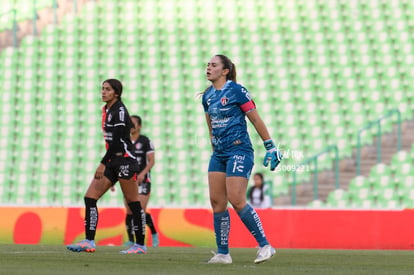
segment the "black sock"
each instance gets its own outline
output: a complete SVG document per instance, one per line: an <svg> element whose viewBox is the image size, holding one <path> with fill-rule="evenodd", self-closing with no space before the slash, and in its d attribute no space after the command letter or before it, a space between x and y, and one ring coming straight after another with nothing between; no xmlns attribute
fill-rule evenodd
<svg viewBox="0 0 414 275"><path fill-rule="evenodd" d="M132 214L127 214L125 220L125 224L128 237L128 239L130 242L134 242L134 237L132 227L132 221L133 217Z"/></svg>
<svg viewBox="0 0 414 275"><path fill-rule="evenodd" d="M146 223L150 229L151 230L151 234L156 234L157 232L153 223L152 216L148 213L146 213Z"/></svg>
<svg viewBox="0 0 414 275"><path fill-rule="evenodd" d="M140 202L136 200L136 202L127 203L132 213L133 218L132 221L132 229L134 233L136 241L136 243L140 245L144 245L145 237L145 227L146 223L145 218L145 213L141 206Z"/></svg>
<svg viewBox="0 0 414 275"><path fill-rule="evenodd" d="M91 198L85 197L84 196L85 208L85 231L86 239L90 240L94 240L96 232L96 230L98 222L98 217L97 200Z"/></svg>

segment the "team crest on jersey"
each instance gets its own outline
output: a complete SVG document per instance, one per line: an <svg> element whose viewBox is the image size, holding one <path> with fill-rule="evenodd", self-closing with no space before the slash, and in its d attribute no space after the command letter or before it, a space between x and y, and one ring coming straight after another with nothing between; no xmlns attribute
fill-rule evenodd
<svg viewBox="0 0 414 275"><path fill-rule="evenodd" d="M225 97L221 98L221 102L222 106L228 105L227 104L229 100L228 98L224 96Z"/></svg>
<svg viewBox="0 0 414 275"><path fill-rule="evenodd" d="M112 118L112 115L110 113L108 117L108 122L110 122Z"/></svg>
<svg viewBox="0 0 414 275"><path fill-rule="evenodd" d="M142 148L142 144L140 143L136 143L135 146L137 150L138 148L138 150Z"/></svg>

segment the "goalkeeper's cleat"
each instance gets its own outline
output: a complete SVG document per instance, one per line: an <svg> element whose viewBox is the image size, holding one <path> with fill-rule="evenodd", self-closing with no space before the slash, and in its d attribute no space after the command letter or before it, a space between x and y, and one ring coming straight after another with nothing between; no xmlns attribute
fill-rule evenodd
<svg viewBox="0 0 414 275"><path fill-rule="evenodd" d="M145 254L147 253L147 249L145 245L133 244L129 249L120 251L120 254Z"/></svg>
<svg viewBox="0 0 414 275"><path fill-rule="evenodd" d="M159 245L159 238L157 233L153 233L155 234L152 234L152 247L158 247Z"/></svg>
<svg viewBox="0 0 414 275"><path fill-rule="evenodd" d="M128 241L123 244L123 245L129 247L135 244L133 241Z"/></svg>
<svg viewBox="0 0 414 275"><path fill-rule="evenodd" d="M255 264L258 264L268 260L269 259L276 253L276 251L273 247L269 245L265 245L265 246L259 248L256 259L254 261Z"/></svg>
<svg viewBox="0 0 414 275"><path fill-rule="evenodd" d="M69 245L66 246L68 250L70 250L74 252L87 252L91 253L95 252L96 248L96 246L94 240L89 240L85 239L77 243Z"/></svg>
<svg viewBox="0 0 414 275"><path fill-rule="evenodd" d="M215 253L213 250L212 252L214 256L206 263L213 264L230 264L232 263L232 259L230 255L231 254L227 254Z"/></svg>

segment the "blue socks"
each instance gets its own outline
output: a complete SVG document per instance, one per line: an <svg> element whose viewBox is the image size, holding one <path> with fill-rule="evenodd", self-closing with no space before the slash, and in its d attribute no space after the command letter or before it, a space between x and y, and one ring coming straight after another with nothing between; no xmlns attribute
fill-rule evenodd
<svg viewBox="0 0 414 275"><path fill-rule="evenodd" d="M260 218L255 210L248 204L238 213L238 214L240 218L244 224L248 229L253 236L254 236L260 247L262 247L269 244L266 238L262 224Z"/></svg>
<svg viewBox="0 0 414 275"><path fill-rule="evenodd" d="M260 247L262 247L269 244L266 238L262 224L260 218L255 210L248 204L241 210L241 211L237 213L244 224L250 232L255 238ZM229 249L228 240L230 228L230 216L228 210L220 213L213 213L214 221L214 227L216 242L218 249L217 253L222 254L229 254Z"/></svg>
<svg viewBox="0 0 414 275"><path fill-rule="evenodd" d="M223 211L225 212L217 213L213 213L214 221L214 228L216 240L216 242L218 249L217 253L222 254L229 254L228 240L230 228L230 216L228 210Z"/></svg>

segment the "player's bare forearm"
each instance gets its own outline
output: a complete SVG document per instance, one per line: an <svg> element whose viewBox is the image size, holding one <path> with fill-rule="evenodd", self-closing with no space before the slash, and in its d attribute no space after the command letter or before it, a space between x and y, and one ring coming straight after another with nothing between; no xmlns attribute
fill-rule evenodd
<svg viewBox="0 0 414 275"><path fill-rule="evenodd" d="M255 128L257 132L262 139L263 141L271 139L269 132L265 124L258 113L257 110L253 110L249 112L248 111L247 116Z"/></svg>
<svg viewBox="0 0 414 275"><path fill-rule="evenodd" d="M212 139L212 130L211 121L210 117L208 113L205 113L206 120L209 132L209 136L210 142L211 143ZM213 149L213 145L211 144L212 146L212 150Z"/></svg>
<svg viewBox="0 0 414 275"><path fill-rule="evenodd" d="M143 169L141 173L146 174L151 170L155 163L155 153L153 152L151 152L147 154L148 162L144 169Z"/></svg>

